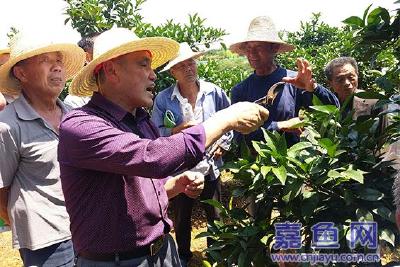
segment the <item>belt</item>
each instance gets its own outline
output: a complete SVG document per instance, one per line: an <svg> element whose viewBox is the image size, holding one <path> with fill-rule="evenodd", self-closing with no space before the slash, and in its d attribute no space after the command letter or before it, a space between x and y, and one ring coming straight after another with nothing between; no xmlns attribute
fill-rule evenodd
<svg viewBox="0 0 400 267"><path fill-rule="evenodd" d="M153 256L157 254L162 247L166 239L164 235L158 238L150 244L142 247L135 248L134 250L111 253L95 253L83 251L79 252L78 256L84 258L88 260L97 261L118 262L124 260L129 260L134 258L138 258L146 256Z"/></svg>

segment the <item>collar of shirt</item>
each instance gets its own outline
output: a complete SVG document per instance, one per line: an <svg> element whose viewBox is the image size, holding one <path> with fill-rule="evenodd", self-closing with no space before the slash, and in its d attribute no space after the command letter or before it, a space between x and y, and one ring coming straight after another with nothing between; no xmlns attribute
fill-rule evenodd
<svg viewBox="0 0 400 267"><path fill-rule="evenodd" d="M208 94L214 91L214 87L212 86L213 85L202 80L198 80L199 86L199 93L198 93L196 102L204 95ZM178 86L178 83L176 83L174 87L173 91L171 95L171 100L172 100L176 97L181 104L185 101L183 101L184 98L180 93Z"/></svg>
<svg viewBox="0 0 400 267"><path fill-rule="evenodd" d="M17 116L22 120L30 121L29 120L41 119L41 117L33 108L28 102L22 93L13 103L14 106L16 111ZM65 114L69 111L67 107L65 106L61 100L57 99L57 104L61 109L63 114Z"/></svg>
<svg viewBox="0 0 400 267"><path fill-rule="evenodd" d="M122 121L128 112L118 105L112 102L100 94L96 92L95 92L92 97L90 101L90 103L105 111L115 118L119 121ZM137 119L135 120L140 121L148 117L148 113L142 108L138 108L134 111L136 112L130 113Z"/></svg>

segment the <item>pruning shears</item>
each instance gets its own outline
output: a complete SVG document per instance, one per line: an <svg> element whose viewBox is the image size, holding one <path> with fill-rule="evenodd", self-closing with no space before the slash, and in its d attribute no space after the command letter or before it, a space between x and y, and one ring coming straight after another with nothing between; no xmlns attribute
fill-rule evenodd
<svg viewBox="0 0 400 267"><path fill-rule="evenodd" d="M285 82L277 82L271 86L267 92L266 96L265 96L254 101L254 103L261 105L267 108L273 107L272 106L275 99L278 94L284 87Z"/></svg>

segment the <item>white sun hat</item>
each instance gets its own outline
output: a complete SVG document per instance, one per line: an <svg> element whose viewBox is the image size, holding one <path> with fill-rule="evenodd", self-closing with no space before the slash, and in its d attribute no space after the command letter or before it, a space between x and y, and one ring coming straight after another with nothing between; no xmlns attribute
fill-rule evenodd
<svg viewBox="0 0 400 267"><path fill-rule="evenodd" d="M286 52L290 51L294 49L293 45L288 44L282 40L280 38L273 22L272 19L266 16L260 16L253 19L250 24L247 35L246 39L242 41L233 44L228 48L232 51L240 55L245 55L246 50L246 43L251 41L255 41L279 44L279 48L277 52L279 53Z"/></svg>
<svg viewBox="0 0 400 267"><path fill-rule="evenodd" d="M11 72L13 67L19 62L26 59L42 54L52 52L60 52L63 56L63 61L66 74L66 80L70 79L83 67L85 59L85 53L80 47L66 39L65 41L65 37L60 34L53 34L49 33L47 34L28 31L17 33L12 39L10 43L10 56L7 62L0 66L0 92L17 97L21 91L21 87L20 83Z"/></svg>
<svg viewBox="0 0 400 267"><path fill-rule="evenodd" d="M161 71L161 72L169 70L171 68L179 63L192 58L194 59L206 53L205 51L201 52L193 52L188 43L184 42L179 44L179 52L178 56L169 62Z"/></svg>
<svg viewBox="0 0 400 267"><path fill-rule="evenodd" d="M163 37L155 37L139 38L133 31L123 28L112 28L95 38L93 50L93 60L89 63L76 75L71 84L69 90L70 94L81 96L90 96L93 92L98 90L94 74L94 71L98 65L111 59L133 52L147 50L151 52L152 56L152 60L151 67L154 69L164 64L178 55L179 44L175 41L171 39Z"/></svg>

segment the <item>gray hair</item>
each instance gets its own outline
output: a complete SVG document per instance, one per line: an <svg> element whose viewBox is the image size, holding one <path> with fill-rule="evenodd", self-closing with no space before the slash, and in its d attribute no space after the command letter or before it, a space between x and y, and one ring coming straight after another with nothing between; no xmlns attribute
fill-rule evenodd
<svg viewBox="0 0 400 267"><path fill-rule="evenodd" d="M393 191L394 203L397 209L400 210L400 173L399 171L395 177L393 185Z"/></svg>
<svg viewBox="0 0 400 267"><path fill-rule="evenodd" d="M99 33L95 32L95 33L88 34L87 36L82 37L82 39L77 43L79 47L80 47L86 52L87 52L92 49L93 49L94 41L95 38L99 35L100 35L100 31Z"/></svg>
<svg viewBox="0 0 400 267"><path fill-rule="evenodd" d="M358 65L355 59L351 57L339 57L330 61L326 66L324 70L326 77L329 81L332 81L333 77L333 72L335 68L340 67L341 67L347 64L351 64L354 68L358 76Z"/></svg>

